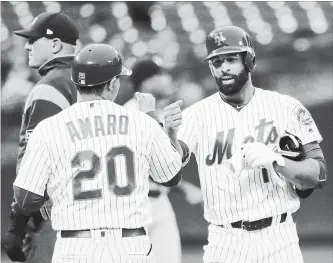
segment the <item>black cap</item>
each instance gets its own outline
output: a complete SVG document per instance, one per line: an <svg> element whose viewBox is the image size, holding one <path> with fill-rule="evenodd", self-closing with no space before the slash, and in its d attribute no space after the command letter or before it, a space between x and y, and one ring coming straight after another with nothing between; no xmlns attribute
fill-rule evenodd
<svg viewBox="0 0 333 263"><path fill-rule="evenodd" d="M39 38L43 37L51 39L58 38L62 41L70 44L75 45L79 37L79 33L78 29L73 20L63 13L45 12L38 15L33 21L31 25L28 29L14 31L15 34L26 38Z"/></svg>
<svg viewBox="0 0 333 263"><path fill-rule="evenodd" d="M137 92L140 88L141 83L147 79L156 75L163 74L165 70L152 59L144 59L135 63L132 68L132 74L130 77L131 82L133 83L134 87L134 88Z"/></svg>

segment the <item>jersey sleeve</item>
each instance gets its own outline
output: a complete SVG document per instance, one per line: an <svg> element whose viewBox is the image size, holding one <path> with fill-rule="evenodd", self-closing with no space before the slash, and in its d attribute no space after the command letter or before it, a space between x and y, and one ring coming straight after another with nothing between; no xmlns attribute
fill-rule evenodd
<svg viewBox="0 0 333 263"><path fill-rule="evenodd" d="M196 154L198 145L198 130L195 112L189 108L185 110L184 109L182 116L182 123L179 129L177 136L178 136L178 140L180 140L186 144L189 149L190 153L193 152L192 153ZM184 164L185 166L188 162L191 156L191 154L189 154L186 160L184 160Z"/></svg>
<svg viewBox="0 0 333 263"><path fill-rule="evenodd" d="M180 155L171 143L170 139L164 131L158 124L157 122L152 120L152 134L150 168L150 175L154 181L160 183L164 183L169 181L181 170L182 166L181 156Z"/></svg>
<svg viewBox="0 0 333 263"><path fill-rule="evenodd" d="M288 111L289 119L288 117L287 131L299 137L303 144L311 143L312 142L316 142L320 143L322 141L322 137L309 111L298 101L294 100L292 104L289 106Z"/></svg>
<svg viewBox="0 0 333 263"><path fill-rule="evenodd" d="M44 196L45 189L51 173L51 165L50 154L45 143L42 131L42 125L39 124L32 133L30 137L29 141L16 178L14 182L14 186L19 187L40 196Z"/></svg>
<svg viewBox="0 0 333 263"><path fill-rule="evenodd" d="M25 105L21 128L20 134L18 155L17 166L17 170L18 170L23 156L25 152L31 133L39 122L58 113L64 109L70 106L70 104L66 97L54 87L49 85L43 84L38 84L33 90L30 95L29 95Z"/></svg>

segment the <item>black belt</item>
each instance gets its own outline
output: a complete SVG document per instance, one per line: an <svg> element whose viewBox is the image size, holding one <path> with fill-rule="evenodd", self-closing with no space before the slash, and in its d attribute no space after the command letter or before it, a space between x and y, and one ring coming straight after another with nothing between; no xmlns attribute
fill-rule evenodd
<svg viewBox="0 0 333 263"><path fill-rule="evenodd" d="M160 196L161 192L162 191L156 190L150 190L148 194L149 197L156 197L156 198Z"/></svg>
<svg viewBox="0 0 333 263"><path fill-rule="evenodd" d="M256 221L248 222L250 221L242 221L242 220L235 222L231 223L231 226L234 228L239 228L244 229L248 231L260 230L261 229L271 226L273 218L272 217L268 217L268 218L261 219ZM283 213L281 216L280 224L286 221L287 213ZM219 226L223 227L225 226L221 225Z"/></svg>
<svg viewBox="0 0 333 263"><path fill-rule="evenodd" d="M61 231L61 237L64 238L91 238L91 230L65 230ZM142 227L140 228L130 229L122 228L122 237L129 237L142 236L146 235L146 230ZM101 237L104 237L107 230L102 230L100 231Z"/></svg>

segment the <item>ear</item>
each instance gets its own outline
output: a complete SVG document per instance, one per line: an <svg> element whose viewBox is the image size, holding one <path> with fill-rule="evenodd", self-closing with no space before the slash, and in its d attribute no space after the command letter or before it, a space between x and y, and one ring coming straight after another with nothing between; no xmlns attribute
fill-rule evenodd
<svg viewBox="0 0 333 263"><path fill-rule="evenodd" d="M211 73L214 78L214 68L212 64L212 62L210 59L208 62Z"/></svg>
<svg viewBox="0 0 333 263"><path fill-rule="evenodd" d="M59 53L63 47L61 40L59 38L56 38L52 39L52 53L55 54Z"/></svg>

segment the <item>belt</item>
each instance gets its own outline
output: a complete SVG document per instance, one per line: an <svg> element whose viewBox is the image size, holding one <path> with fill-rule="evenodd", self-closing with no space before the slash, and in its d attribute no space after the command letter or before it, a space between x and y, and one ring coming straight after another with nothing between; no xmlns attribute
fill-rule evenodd
<svg viewBox="0 0 333 263"><path fill-rule="evenodd" d="M148 194L149 197L155 197L156 198L160 196L161 192L162 191L156 190L150 190Z"/></svg>
<svg viewBox="0 0 333 263"><path fill-rule="evenodd" d="M264 218L259 220L250 222L241 220L236 222L231 223L231 226L234 228L239 228L244 229L248 231L260 230L261 229L271 226L273 219L273 217L267 217L269 218ZM287 213L283 213L281 216L280 224L286 221ZM220 225L220 227L225 227L222 225Z"/></svg>
<svg viewBox="0 0 333 263"><path fill-rule="evenodd" d="M63 230L65 231L61 231L61 237L64 238L91 238L91 230ZM122 228L122 237L129 237L142 236L146 235L146 230L142 227L140 228L130 229ZM104 237L107 230L101 230L100 233L101 237Z"/></svg>

